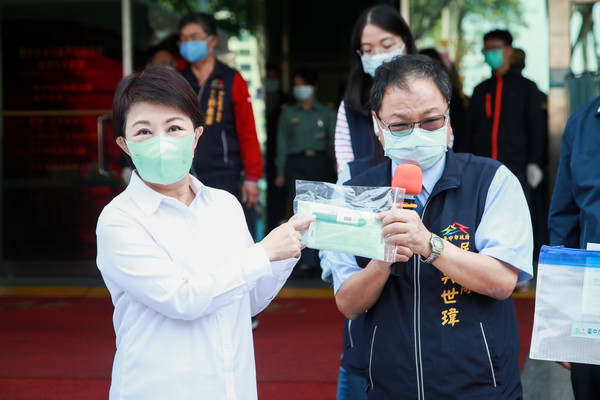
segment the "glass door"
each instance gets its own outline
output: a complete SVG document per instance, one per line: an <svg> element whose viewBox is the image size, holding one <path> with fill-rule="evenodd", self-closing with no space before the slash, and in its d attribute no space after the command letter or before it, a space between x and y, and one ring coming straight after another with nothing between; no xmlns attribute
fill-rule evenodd
<svg viewBox="0 0 600 400"><path fill-rule="evenodd" d="M109 117L114 89L122 75L119 2L47 2L12 3L0 6L2 68L1 163L1 201L0 276L99 276L95 263L96 248L95 233L96 220L103 206L123 189L120 177L120 155L113 141Z"/></svg>

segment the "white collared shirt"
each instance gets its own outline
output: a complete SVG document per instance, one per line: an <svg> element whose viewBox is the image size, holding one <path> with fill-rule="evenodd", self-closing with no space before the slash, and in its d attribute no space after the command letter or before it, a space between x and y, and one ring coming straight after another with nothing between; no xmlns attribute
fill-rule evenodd
<svg viewBox="0 0 600 400"><path fill-rule="evenodd" d="M110 292L115 309L113 318L117 349L113 366L110 399L212 399L257 399L251 317L266 307L284 284L298 259L270 263L261 245L254 244L248 230L240 204L235 197L224 191L207 187L190 175L190 186L196 195L189 207L148 187L134 172L126 190L105 207L98 220L97 231L98 250L97 265Z"/></svg>

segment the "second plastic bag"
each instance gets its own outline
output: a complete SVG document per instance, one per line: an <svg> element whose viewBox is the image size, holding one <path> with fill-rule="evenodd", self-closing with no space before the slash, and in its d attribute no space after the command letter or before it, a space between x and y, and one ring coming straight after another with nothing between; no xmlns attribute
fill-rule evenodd
<svg viewBox="0 0 600 400"><path fill-rule="evenodd" d="M311 248L322 250L328 250L341 252L389 262L395 261L395 247L386 245L381 233L382 223L374 217L377 213L388 210L403 202L404 194L404 189L385 187L373 187L343 186L325 182L304 181L298 180L296 184L296 196L294 202L294 213L300 217L313 215L317 218L303 234L302 243Z"/></svg>

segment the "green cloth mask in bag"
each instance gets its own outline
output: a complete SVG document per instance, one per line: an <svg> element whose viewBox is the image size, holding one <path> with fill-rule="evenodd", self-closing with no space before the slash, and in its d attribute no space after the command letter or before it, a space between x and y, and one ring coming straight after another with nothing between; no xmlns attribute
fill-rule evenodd
<svg viewBox="0 0 600 400"><path fill-rule="evenodd" d="M303 244L310 248L334 251L381 260L385 260L385 242L381 234L382 226L381 221L375 219L375 213L367 211L361 211L319 203L303 201L298 201L298 217L314 215L316 219L303 234Z"/></svg>

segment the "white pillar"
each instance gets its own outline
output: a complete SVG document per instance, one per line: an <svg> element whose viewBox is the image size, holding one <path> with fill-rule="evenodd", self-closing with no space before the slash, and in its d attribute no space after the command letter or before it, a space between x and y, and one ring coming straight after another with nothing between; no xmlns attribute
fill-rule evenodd
<svg viewBox="0 0 600 400"><path fill-rule="evenodd" d="M399 0L399 10L401 15L408 25L410 26L410 0Z"/></svg>
<svg viewBox="0 0 600 400"><path fill-rule="evenodd" d="M126 76L132 73L133 69L132 42L132 25L131 0L121 0L122 28L122 67L123 76Z"/></svg>

